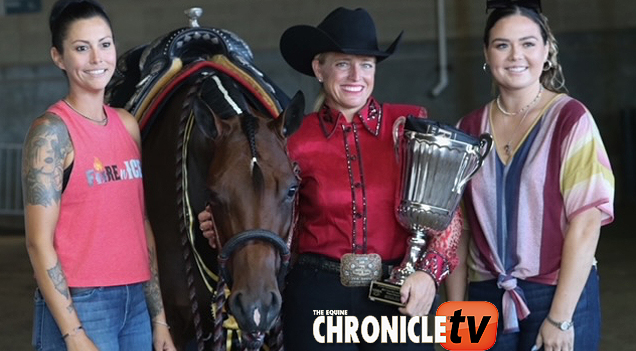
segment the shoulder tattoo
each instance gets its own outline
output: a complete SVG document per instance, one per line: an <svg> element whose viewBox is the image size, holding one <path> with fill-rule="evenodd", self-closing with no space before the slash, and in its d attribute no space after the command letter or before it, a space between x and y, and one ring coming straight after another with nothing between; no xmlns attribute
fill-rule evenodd
<svg viewBox="0 0 636 351"><path fill-rule="evenodd" d="M63 171L65 158L72 149L70 137L66 126L57 116L46 114L34 122L26 138L23 151L22 178L23 183L24 199L26 205L41 205L47 207L59 203L61 196Z"/></svg>

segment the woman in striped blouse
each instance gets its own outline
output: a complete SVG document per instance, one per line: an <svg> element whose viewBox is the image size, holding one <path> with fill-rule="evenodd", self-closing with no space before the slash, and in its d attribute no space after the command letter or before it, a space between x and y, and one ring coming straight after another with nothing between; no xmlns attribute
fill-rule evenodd
<svg viewBox="0 0 636 351"><path fill-rule="evenodd" d="M471 235L463 237L460 253L462 264L447 282L448 298L454 300L462 300L467 290L469 300L491 301L500 311L499 331L496 344L491 350L597 350L600 337L600 314L599 291L595 254L601 226L613 220L614 179L607 154L592 115L582 103L567 95L560 65L557 60L557 44L537 1L488 1L490 12L484 34L485 70L490 72L498 92L497 97L483 107L465 116L459 123L460 128L472 134L491 133L494 137L496 148L487 158L481 170L472 180L465 192L466 219Z"/></svg>

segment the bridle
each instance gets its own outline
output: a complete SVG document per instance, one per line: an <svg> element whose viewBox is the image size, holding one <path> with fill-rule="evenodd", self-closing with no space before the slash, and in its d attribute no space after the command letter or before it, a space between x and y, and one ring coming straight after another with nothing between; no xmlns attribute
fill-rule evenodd
<svg viewBox="0 0 636 351"><path fill-rule="evenodd" d="M218 279L212 304L214 313L214 332L212 336L213 345L215 349L224 349L221 333L223 319L221 313L226 298L225 287L231 288L232 282L232 275L227 265L228 261L236 250L254 240L262 241L271 244L278 252L280 256L280 264L277 275L277 279L279 291L283 291L285 278L289 265L291 255L290 249L296 222L298 218L296 208L298 198L296 194L293 207L292 220L286 242L275 233L264 229L250 229L233 236L223 245L214 219L214 213L210 211L212 226L215 236L218 253ZM259 350L264 342L264 332L244 332L242 341L246 342L246 350ZM274 335L270 342L270 350L282 350L282 326L281 317L279 317L273 329ZM298 179L297 165L293 164L294 173ZM207 207L212 208L208 203Z"/></svg>
<svg viewBox="0 0 636 351"><path fill-rule="evenodd" d="M277 279L279 288L284 286L284 281L291 257L290 250L286 242L278 235L268 230L260 229L252 229L240 233L231 237L223 246L219 246L218 263L219 275L223 278L230 289L233 281L232 276L227 264L233 253L239 248L245 245L250 241L257 240L271 244L278 252L281 260L277 275ZM220 240L217 234L217 245L220 245Z"/></svg>
<svg viewBox="0 0 636 351"><path fill-rule="evenodd" d="M277 280L279 291L283 291L286 276L290 261L291 255L290 249L298 218L297 207L299 194L295 194L294 202L292 206L292 217L286 241L274 232L263 229L250 229L233 236L226 242L222 244L212 208L209 202L205 206L210 209L211 221L217 248L219 253L217 257L218 265L218 278L212 305L214 321L214 331L212 336L213 348L224 350L222 332L222 310L226 299L225 288L231 288L233 279L227 263L237 249L254 240L262 241L270 244L277 250L280 256L280 264L277 275ZM246 350L259 350L264 342L264 332L245 332L242 339L246 344ZM283 350L281 317L279 316L272 330L273 334L269 341L270 350L279 351ZM297 180L300 180L299 171L297 163L292 162L292 170Z"/></svg>

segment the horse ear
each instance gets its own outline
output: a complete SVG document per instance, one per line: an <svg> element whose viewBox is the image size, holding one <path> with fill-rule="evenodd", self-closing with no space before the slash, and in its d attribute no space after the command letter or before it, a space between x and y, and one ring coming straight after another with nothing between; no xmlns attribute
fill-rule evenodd
<svg viewBox="0 0 636 351"><path fill-rule="evenodd" d="M205 137L209 139L214 139L218 134L214 120L214 115L208 105L197 96L192 101L192 111L194 115L195 121L197 126Z"/></svg>
<svg viewBox="0 0 636 351"><path fill-rule="evenodd" d="M214 139L227 128L227 123L217 116L207 103L203 101L200 97L194 97L192 104L192 110L194 114L196 125L207 139Z"/></svg>
<svg viewBox="0 0 636 351"><path fill-rule="evenodd" d="M304 112L305 104L304 94L299 90L294 96L283 112L280 115L277 119L278 124L282 134L286 137L288 137L298 130L305 116Z"/></svg>

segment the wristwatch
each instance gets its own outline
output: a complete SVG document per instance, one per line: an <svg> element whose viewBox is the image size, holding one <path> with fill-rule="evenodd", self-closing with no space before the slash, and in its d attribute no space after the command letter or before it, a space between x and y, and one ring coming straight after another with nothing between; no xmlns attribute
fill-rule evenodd
<svg viewBox="0 0 636 351"><path fill-rule="evenodd" d="M573 322L571 321L566 321L558 322L550 318L549 314L545 319L556 327L563 331L565 331L570 330L573 326Z"/></svg>

